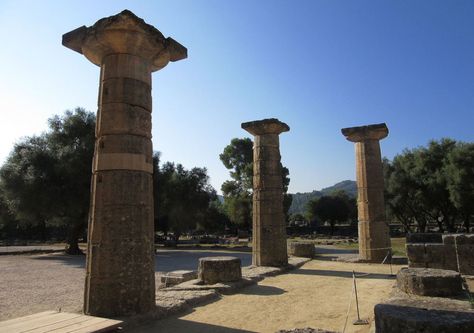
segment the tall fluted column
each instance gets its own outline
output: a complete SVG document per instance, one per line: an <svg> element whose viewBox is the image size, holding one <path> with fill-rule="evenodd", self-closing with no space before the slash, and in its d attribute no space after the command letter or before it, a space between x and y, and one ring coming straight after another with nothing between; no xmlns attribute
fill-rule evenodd
<svg viewBox="0 0 474 333"><path fill-rule="evenodd" d="M264 120L242 123L241 127L251 134L255 136L253 152L253 234L252 263L256 266L283 266L288 263L286 233L286 226L283 208L283 194L281 158L279 147L279 134L290 130L288 125L276 119L266 119Z"/></svg>
<svg viewBox="0 0 474 333"><path fill-rule="evenodd" d="M346 139L355 143L356 159L356 174L358 193L357 205L358 203L359 257L362 261L379 262L384 259L391 246L388 223L386 221L384 199L384 182L381 155L379 140L385 138L388 134L388 129L385 123L358 127L346 128L341 130Z"/></svg>
<svg viewBox="0 0 474 333"><path fill-rule="evenodd" d="M125 10L117 15L101 19L90 27L81 27L63 35L63 45L82 54L93 63L101 67L95 150L92 174L91 207L88 236L84 309L85 314L108 316L124 316L149 312L155 308L154 243L151 119L152 104L151 91L151 73L165 67L169 61L175 61L186 58L188 50L170 38L166 38L153 26L149 25L129 11Z"/></svg>

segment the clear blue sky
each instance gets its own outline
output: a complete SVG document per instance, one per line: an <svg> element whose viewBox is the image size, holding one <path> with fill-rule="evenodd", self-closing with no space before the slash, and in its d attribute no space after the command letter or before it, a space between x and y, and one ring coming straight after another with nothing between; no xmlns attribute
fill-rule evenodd
<svg viewBox="0 0 474 333"><path fill-rule="evenodd" d="M386 122L390 131L389 137L382 141L382 154L390 158L405 149L427 144L428 140L449 137L464 141L474 141L474 1L399 0L345 1L332 0L256 1L247 0L211 1L10 1L0 0L0 111L0 162L4 161L13 145L20 137L40 133L46 129L48 117L79 106L96 112L99 70L82 56L61 45L61 35L83 25L90 26L99 19L129 9L188 48L189 58L169 65L153 75L153 149L161 151L163 160L179 162L187 167L206 166L216 190L229 175L217 157L232 138L248 136L240 127L241 122L274 117L289 124L291 131L280 136L282 161L290 170L290 192L304 192L329 186L341 180L355 178L354 147L340 133L340 128L382 122Z"/></svg>

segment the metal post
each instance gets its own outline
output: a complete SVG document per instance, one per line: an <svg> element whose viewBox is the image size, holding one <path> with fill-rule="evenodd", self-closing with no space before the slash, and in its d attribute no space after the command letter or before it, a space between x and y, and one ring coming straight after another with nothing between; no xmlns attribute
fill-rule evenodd
<svg viewBox="0 0 474 333"><path fill-rule="evenodd" d="M359 307L358 302L358 296L356 282L356 278L355 271L353 271L353 279L355 296L356 302L357 316L357 320L356 320L352 323L355 325L366 325L370 323L366 320L362 320L360 317Z"/></svg>

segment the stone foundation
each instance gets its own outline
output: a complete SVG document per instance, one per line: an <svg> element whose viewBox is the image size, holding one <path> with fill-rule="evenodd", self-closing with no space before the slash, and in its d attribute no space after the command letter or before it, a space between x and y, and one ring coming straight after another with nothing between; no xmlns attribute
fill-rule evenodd
<svg viewBox="0 0 474 333"><path fill-rule="evenodd" d="M416 236L413 235L407 236L407 242L406 249L410 268L432 268L452 270L458 271L456 252L456 246L459 260L460 273L466 275L474 275L474 234L420 234ZM441 243L432 243L435 241L441 239Z"/></svg>
<svg viewBox="0 0 474 333"><path fill-rule="evenodd" d="M205 257L199 259L198 275L198 279L204 283L210 285L221 282L228 282L237 281L242 278L241 267L241 262L240 258L234 257L226 257Z"/></svg>
<svg viewBox="0 0 474 333"><path fill-rule="evenodd" d="M383 304L378 304L374 307L376 331L378 333L417 333L432 332L455 333L470 333L474 332L474 313L470 312L433 309L418 307L407 300Z"/></svg>
<svg viewBox="0 0 474 333"><path fill-rule="evenodd" d="M399 289L409 294L413 294L423 296L440 296L444 297L460 295L463 291L462 286L462 280L460 274L454 271L428 268L402 268L397 275L397 285Z"/></svg>

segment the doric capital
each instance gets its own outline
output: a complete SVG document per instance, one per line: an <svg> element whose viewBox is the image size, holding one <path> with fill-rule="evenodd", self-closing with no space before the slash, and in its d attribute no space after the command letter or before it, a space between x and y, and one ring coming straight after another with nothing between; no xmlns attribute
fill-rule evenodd
<svg viewBox="0 0 474 333"><path fill-rule="evenodd" d="M345 136L348 141L355 142L362 142L368 140L380 140L387 137L389 131L385 123L381 123L379 124L375 124L363 126L356 127L346 128L341 129L342 134Z"/></svg>
<svg viewBox="0 0 474 333"><path fill-rule="evenodd" d="M242 129L246 130L246 131L255 136L259 135L272 134L279 134L283 132L286 132L290 130L289 126L285 123L281 122L278 119L272 118L266 119L256 121L246 122L241 124Z"/></svg>
<svg viewBox="0 0 474 333"><path fill-rule="evenodd" d="M88 27L83 26L76 29L63 35L62 44L67 47L86 56L93 63L101 67L103 59L108 55L122 53L130 54L138 56L149 61L151 66L151 71L156 71L166 66L169 61L176 61L187 58L187 49L176 41L169 37L165 38L161 32L128 10L125 10L118 14L110 17L101 19L92 26Z"/></svg>

